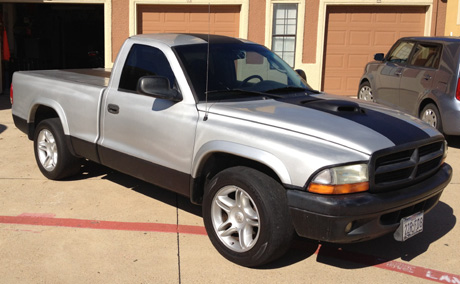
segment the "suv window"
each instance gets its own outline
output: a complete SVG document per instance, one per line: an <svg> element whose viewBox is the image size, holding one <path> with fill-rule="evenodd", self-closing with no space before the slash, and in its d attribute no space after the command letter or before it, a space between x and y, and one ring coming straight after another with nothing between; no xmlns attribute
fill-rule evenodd
<svg viewBox="0 0 460 284"><path fill-rule="evenodd" d="M414 53L410 61L410 65L431 68L438 68L439 62L441 51L441 46L437 45L421 43L418 43L414 49Z"/></svg>
<svg viewBox="0 0 460 284"><path fill-rule="evenodd" d="M403 41L398 44L394 46L394 47L391 51L388 57L388 61L390 62L397 63L406 63L409 57L414 44L413 42L409 42Z"/></svg>
<svg viewBox="0 0 460 284"><path fill-rule="evenodd" d="M170 88L175 88L175 76L165 55L159 49L149 46L137 44L134 44L129 53L121 74L119 89L136 92L138 80L144 76L162 76L168 78L170 83Z"/></svg>

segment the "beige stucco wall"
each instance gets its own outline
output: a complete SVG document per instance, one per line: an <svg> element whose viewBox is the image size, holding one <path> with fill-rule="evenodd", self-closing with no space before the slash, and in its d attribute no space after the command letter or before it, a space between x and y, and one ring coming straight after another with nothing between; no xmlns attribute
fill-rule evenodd
<svg viewBox="0 0 460 284"><path fill-rule="evenodd" d="M447 0L447 5L445 31L445 35L447 36L451 35L452 36L460 36L460 32L459 5L460 0L449 0L448 2Z"/></svg>
<svg viewBox="0 0 460 284"><path fill-rule="evenodd" d="M112 58L112 62L114 61L124 41L129 35L129 2L125 0L112 0L112 11L111 15L112 23L111 44Z"/></svg>
<svg viewBox="0 0 460 284"><path fill-rule="evenodd" d="M249 12L248 35L248 39L252 41L260 44L264 44L265 40L265 33L266 29L265 22L266 13L265 6L266 0L250 0L249 5Z"/></svg>

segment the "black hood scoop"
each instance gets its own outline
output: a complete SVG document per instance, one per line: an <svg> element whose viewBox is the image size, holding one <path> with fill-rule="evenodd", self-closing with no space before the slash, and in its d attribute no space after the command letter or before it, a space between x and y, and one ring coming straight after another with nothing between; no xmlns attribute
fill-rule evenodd
<svg viewBox="0 0 460 284"><path fill-rule="evenodd" d="M312 97L292 97L290 98L278 99L280 101L310 108L330 113L341 114L345 115L348 114L365 114L365 110L359 106L359 104L355 102L344 100L332 100L320 99Z"/></svg>
<svg viewBox="0 0 460 284"><path fill-rule="evenodd" d="M305 103L304 106L315 109L331 113L350 113L357 114L361 113L363 114L366 112L355 102L343 100L317 100L317 101Z"/></svg>

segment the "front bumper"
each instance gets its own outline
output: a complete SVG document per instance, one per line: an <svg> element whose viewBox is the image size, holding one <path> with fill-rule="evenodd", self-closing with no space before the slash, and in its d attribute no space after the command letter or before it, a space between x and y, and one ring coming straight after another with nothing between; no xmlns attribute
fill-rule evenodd
<svg viewBox="0 0 460 284"><path fill-rule="evenodd" d="M327 242L346 243L362 241L375 238L395 231L399 225L401 218L406 217L420 211L428 212L436 205L444 189L450 182L452 175L452 168L447 164L443 164L436 174L419 183L403 189L380 193L370 193L366 192L346 195L321 195L295 190L288 190L287 196L293 224L298 235L308 238Z"/></svg>

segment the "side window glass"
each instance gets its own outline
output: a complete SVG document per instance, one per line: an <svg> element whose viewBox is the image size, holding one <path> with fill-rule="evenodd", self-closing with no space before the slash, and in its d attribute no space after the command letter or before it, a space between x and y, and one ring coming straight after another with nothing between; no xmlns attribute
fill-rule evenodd
<svg viewBox="0 0 460 284"><path fill-rule="evenodd" d="M414 44L413 42L405 42L403 41L393 48L388 57L388 61L394 63L406 63L409 57Z"/></svg>
<svg viewBox="0 0 460 284"><path fill-rule="evenodd" d="M410 62L411 65L429 68L437 68L439 64L439 60L441 52L441 47L436 45L432 45L420 43L415 46L414 53Z"/></svg>
<svg viewBox="0 0 460 284"><path fill-rule="evenodd" d="M162 76L168 78L170 83L171 88L176 88L176 82L174 74L166 57L163 52L156 48L150 46L135 44L131 48L124 66L122 72L119 85L119 89L136 92L138 80L144 76Z"/></svg>

